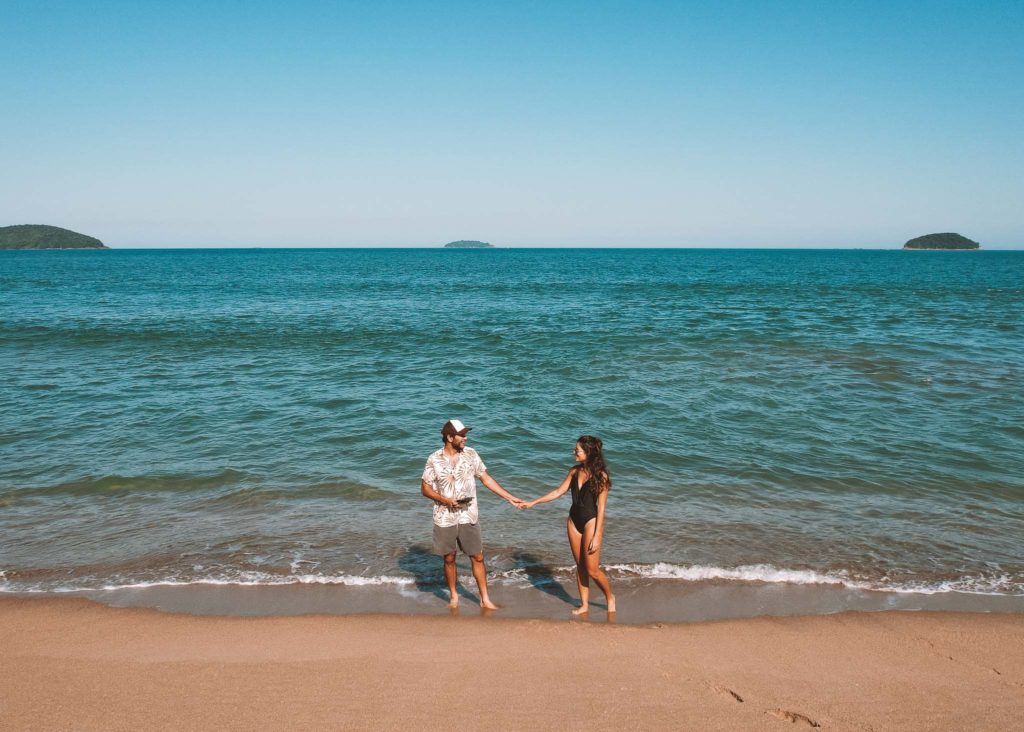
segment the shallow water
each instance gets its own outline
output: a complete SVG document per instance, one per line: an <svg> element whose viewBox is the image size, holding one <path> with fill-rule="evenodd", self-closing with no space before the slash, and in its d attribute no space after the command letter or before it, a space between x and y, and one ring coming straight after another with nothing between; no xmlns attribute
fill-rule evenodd
<svg viewBox="0 0 1024 732"><path fill-rule="evenodd" d="M454 416L474 427L470 440L501 484L527 498L546 492L563 478L578 434L602 436L613 476L604 559L619 583L733 583L940 594L1024 595L1024 307L1024 252L657 250L121 250L118 252L0 252L0 583L4 591L52 591L177 584L403 586L438 569L429 554L430 511L417 480L444 420ZM481 498L486 552L494 579L530 591L530 573L547 572L574 593L563 529L569 499L521 513L489 494Z"/></svg>

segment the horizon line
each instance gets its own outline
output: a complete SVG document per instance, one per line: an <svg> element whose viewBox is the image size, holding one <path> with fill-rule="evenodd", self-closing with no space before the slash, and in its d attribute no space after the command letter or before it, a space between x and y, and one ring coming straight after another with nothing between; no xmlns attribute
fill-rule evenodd
<svg viewBox="0 0 1024 732"><path fill-rule="evenodd" d="M751 250L820 251L949 251L953 252L1008 251L1024 251L1024 245L992 245L975 249L909 249L902 246L774 246L770 245L730 246L695 246L679 245L675 246L585 245L519 245L480 247L447 247L443 245L188 245L114 246L105 244L103 248L50 248L28 249L4 249L0 251L92 251L115 250L128 251L161 250L323 250L337 249L386 250L392 249L484 251L497 249L508 250L564 250L569 249L582 250Z"/></svg>

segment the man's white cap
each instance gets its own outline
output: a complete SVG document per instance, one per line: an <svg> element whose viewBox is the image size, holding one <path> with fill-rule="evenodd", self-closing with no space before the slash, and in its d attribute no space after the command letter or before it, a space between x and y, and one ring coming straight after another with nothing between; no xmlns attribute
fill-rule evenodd
<svg viewBox="0 0 1024 732"><path fill-rule="evenodd" d="M467 427L460 421L456 419L452 419L447 421L442 429L442 434L456 434L463 435L472 429Z"/></svg>

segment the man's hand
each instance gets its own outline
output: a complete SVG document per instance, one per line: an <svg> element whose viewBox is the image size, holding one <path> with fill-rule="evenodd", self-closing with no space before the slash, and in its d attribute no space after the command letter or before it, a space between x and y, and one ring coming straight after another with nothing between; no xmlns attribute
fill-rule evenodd
<svg viewBox="0 0 1024 732"><path fill-rule="evenodd" d="M510 496L509 501L513 506L519 509L523 509L527 507L526 502L514 496Z"/></svg>

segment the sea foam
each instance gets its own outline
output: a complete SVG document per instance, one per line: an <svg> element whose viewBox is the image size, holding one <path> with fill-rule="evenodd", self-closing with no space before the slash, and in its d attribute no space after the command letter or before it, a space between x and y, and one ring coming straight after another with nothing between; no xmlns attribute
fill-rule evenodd
<svg viewBox="0 0 1024 732"><path fill-rule="evenodd" d="M711 582L823 586L862 591L931 595L950 593L982 595L1024 597L1024 584L1015 581L1007 574L975 575L944 579L913 581L870 580L856 577L845 571L821 572L812 570L780 568L769 564L745 565L732 568L707 565L682 565L660 562L652 564L615 564L604 567L615 582L659 582L706 583ZM296 573L281 574L253 571L189 577L178 575L152 579L121 577L112 578L84 577L53 583L28 582L8 577L4 570L0 570L0 593L61 593L91 591L109 591L166 587L210 586L241 587L278 587L311 585L359 587L395 586L401 591L424 581L413 576L393 574L373 575ZM542 573L521 567L491 574L493 579L514 586L539 586L573 582L574 567L570 566L545 567ZM433 584L444 584L439 574Z"/></svg>

